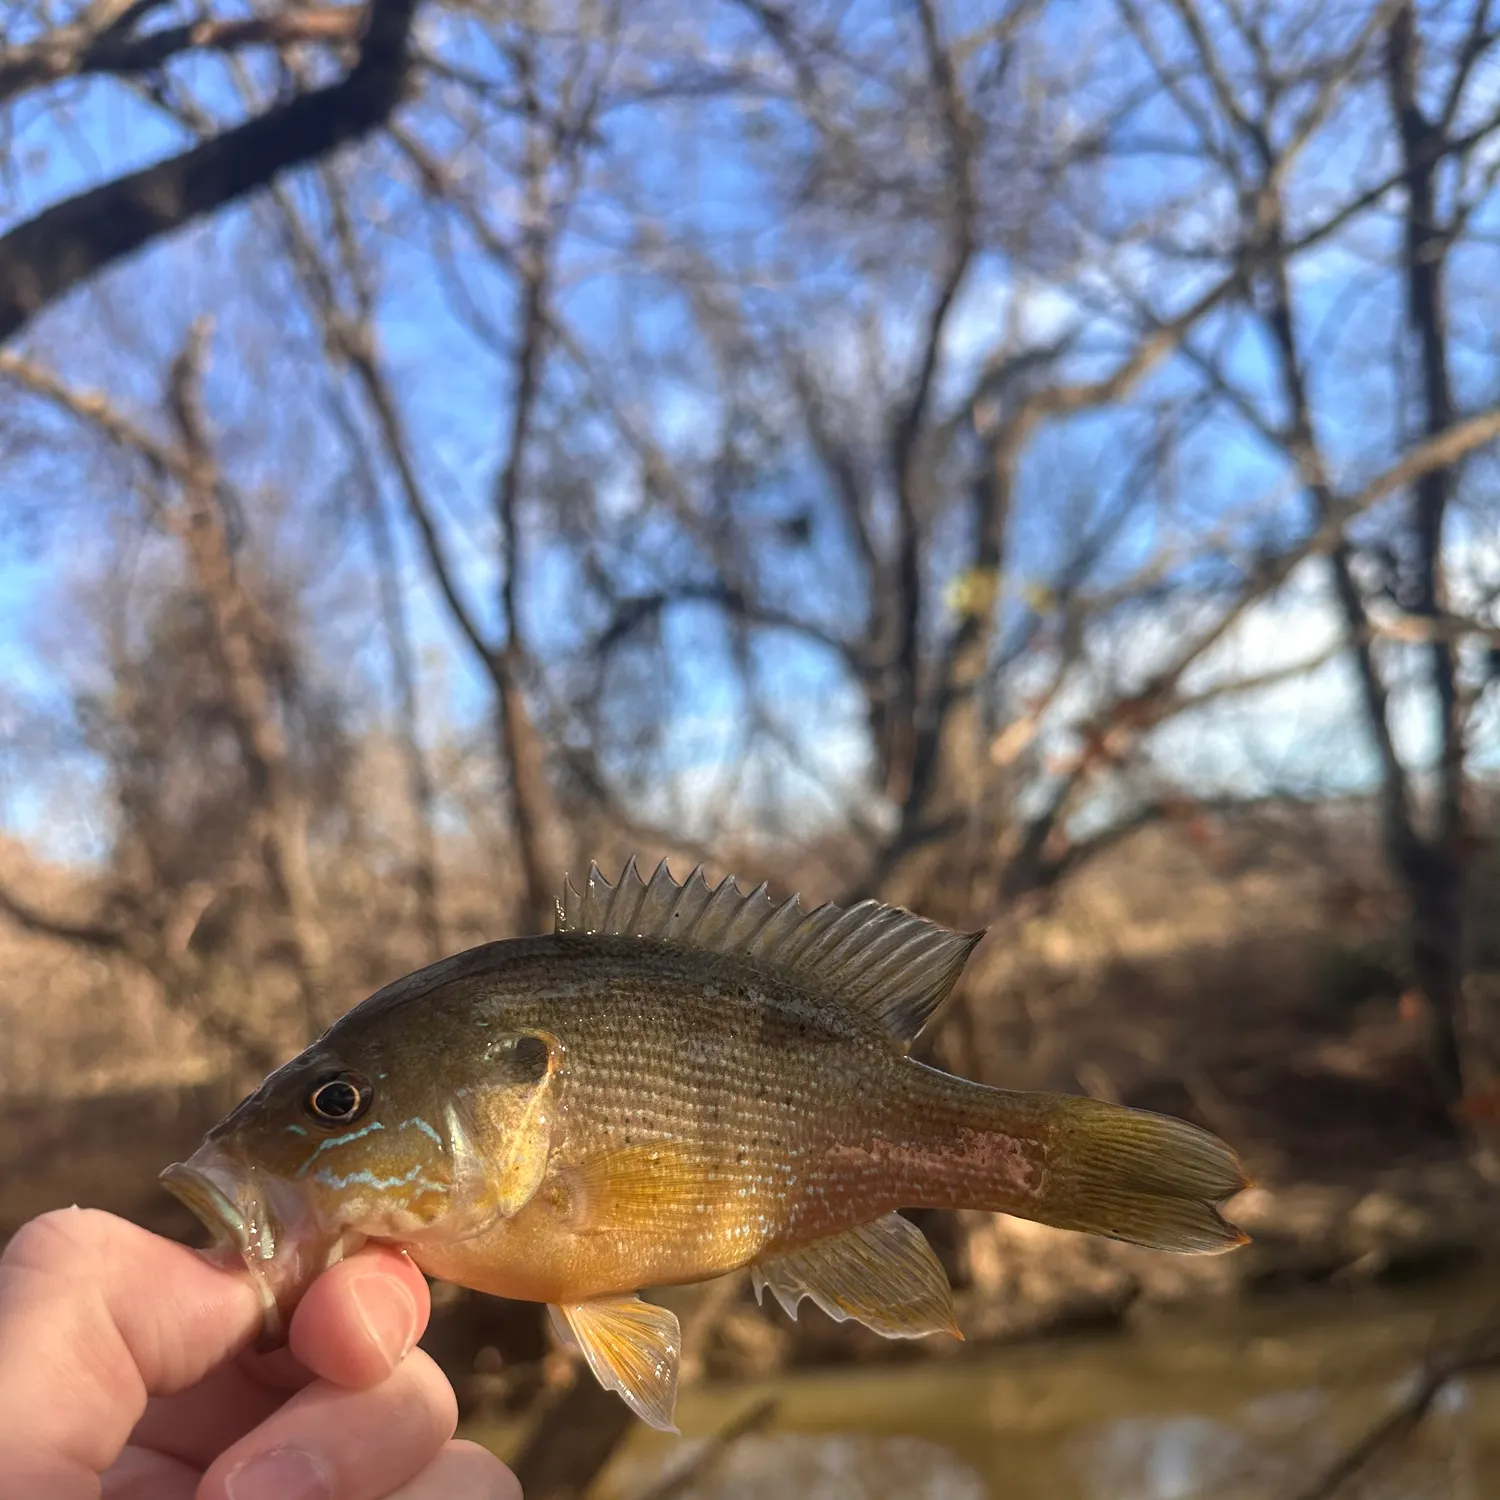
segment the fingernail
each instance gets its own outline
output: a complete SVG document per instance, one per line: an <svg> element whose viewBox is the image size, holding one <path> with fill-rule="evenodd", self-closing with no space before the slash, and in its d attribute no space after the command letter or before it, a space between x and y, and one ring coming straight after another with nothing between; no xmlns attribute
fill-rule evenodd
<svg viewBox="0 0 1500 1500"><path fill-rule="evenodd" d="M257 1456L234 1469L225 1479L225 1491L230 1500L332 1500L333 1488L327 1468L311 1455L298 1450L282 1449Z"/></svg>
<svg viewBox="0 0 1500 1500"><path fill-rule="evenodd" d="M416 1341L418 1313L413 1297L400 1281L384 1274L359 1277L351 1286L355 1305L370 1337L385 1353L393 1366L410 1352Z"/></svg>

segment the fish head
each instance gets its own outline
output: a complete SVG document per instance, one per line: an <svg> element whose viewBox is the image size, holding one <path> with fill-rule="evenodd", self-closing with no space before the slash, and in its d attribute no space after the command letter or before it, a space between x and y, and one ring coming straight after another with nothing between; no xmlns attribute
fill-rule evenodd
<svg viewBox="0 0 1500 1500"><path fill-rule="evenodd" d="M351 1046L334 1031L274 1073L209 1132L196 1153L162 1172L160 1181L208 1227L217 1240L210 1255L220 1264L248 1268L260 1293L265 1316L264 1344L280 1341L295 1305L315 1277L369 1240L400 1245L471 1238L524 1205L540 1185L550 1149L553 1101L560 1051L554 1039L527 1032L495 1038L457 1076L374 1046Z"/></svg>

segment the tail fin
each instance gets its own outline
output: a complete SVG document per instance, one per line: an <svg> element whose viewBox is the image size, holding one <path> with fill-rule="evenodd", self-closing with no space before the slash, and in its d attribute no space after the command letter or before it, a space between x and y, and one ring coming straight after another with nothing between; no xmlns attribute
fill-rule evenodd
<svg viewBox="0 0 1500 1500"><path fill-rule="evenodd" d="M1032 1193L994 1205L1001 1211L1052 1225L1178 1253L1216 1253L1247 1243L1249 1236L1222 1218L1217 1205L1251 1184L1233 1151L1214 1135L1184 1121L1080 1096L996 1092L999 1109L991 1111L990 1129L1003 1140L1011 1135L1006 1118L1041 1148L1039 1170Z"/></svg>

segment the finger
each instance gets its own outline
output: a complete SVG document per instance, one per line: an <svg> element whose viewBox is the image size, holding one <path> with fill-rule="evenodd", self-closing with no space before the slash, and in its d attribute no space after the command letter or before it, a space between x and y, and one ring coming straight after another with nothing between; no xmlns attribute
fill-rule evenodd
<svg viewBox="0 0 1500 1500"><path fill-rule="evenodd" d="M295 1311L289 1333L290 1348L298 1362L333 1384L358 1389L384 1380L416 1344L426 1326L430 1310L430 1296L425 1278L406 1255L386 1247L369 1246L332 1268L312 1284Z"/></svg>
<svg viewBox="0 0 1500 1500"><path fill-rule="evenodd" d="M387 1500L521 1500L522 1492L516 1477L497 1457L480 1445L455 1439L447 1444L436 1460L409 1482L390 1494Z"/></svg>
<svg viewBox="0 0 1500 1500"><path fill-rule="evenodd" d="M385 1378L415 1343L425 1325L431 1302L424 1277L403 1254L372 1246L332 1269L312 1284L294 1314L290 1331L291 1348L264 1353L250 1351L187 1392L151 1401L131 1440L204 1469L218 1454L258 1426L316 1374L338 1385L365 1387Z"/></svg>
<svg viewBox="0 0 1500 1500"><path fill-rule="evenodd" d="M131 1443L191 1465L201 1472L217 1455L267 1419L288 1400L288 1388L266 1384L237 1361L210 1375L202 1383L176 1395L152 1399L130 1436ZM300 1384L306 1384L314 1378L304 1370Z"/></svg>
<svg viewBox="0 0 1500 1500"><path fill-rule="evenodd" d="M174 1459L128 1444L118 1459L101 1477L101 1500L195 1500L200 1471Z"/></svg>
<svg viewBox="0 0 1500 1500"><path fill-rule="evenodd" d="M199 1489L199 1500L375 1500L416 1476L435 1459L455 1429L457 1413L453 1390L435 1363L424 1352L415 1351L384 1382L357 1392L320 1381L293 1396L282 1408L217 1459L208 1470Z"/></svg>
<svg viewBox="0 0 1500 1500"><path fill-rule="evenodd" d="M214 1267L196 1253L110 1215L91 1210L69 1209L41 1216L17 1231L0 1260L0 1411L6 1416L0 1438L0 1470L9 1482L27 1481L16 1493L45 1494L58 1500L97 1496L98 1476L118 1457L152 1393L184 1390L249 1343L261 1326L260 1300L248 1277Z"/></svg>

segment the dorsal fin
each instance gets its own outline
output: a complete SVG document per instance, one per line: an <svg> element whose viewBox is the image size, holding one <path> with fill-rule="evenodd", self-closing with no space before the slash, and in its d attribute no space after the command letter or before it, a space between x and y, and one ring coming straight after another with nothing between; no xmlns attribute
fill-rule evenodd
<svg viewBox="0 0 1500 1500"><path fill-rule="evenodd" d="M709 952L755 958L812 984L822 994L878 1019L896 1040L909 1044L953 987L969 955L984 933L956 933L904 910L868 900L847 909L828 904L806 912L795 895L777 905L763 884L746 895L731 876L710 888L700 865L679 885L662 860L648 883L642 880L633 856L612 885L592 863L582 894L567 880L556 908L556 932L672 941Z"/></svg>

